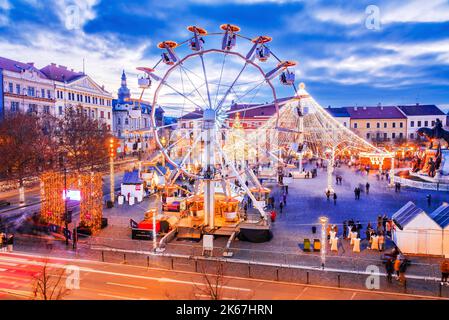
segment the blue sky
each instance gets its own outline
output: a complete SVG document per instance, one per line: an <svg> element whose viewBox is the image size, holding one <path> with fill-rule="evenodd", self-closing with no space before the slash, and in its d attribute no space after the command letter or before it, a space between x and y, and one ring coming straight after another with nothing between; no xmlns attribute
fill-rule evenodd
<svg viewBox="0 0 449 320"><path fill-rule="evenodd" d="M205 0L164 1L136 0L119 1L105 0L0 0L0 55L26 62L35 62L39 67L54 62L81 71L84 57L87 73L115 94L119 84L122 68L127 71L130 79L129 85L134 94L138 94L135 66L152 66L159 58L160 50L155 47L159 41L169 39L183 41L189 34L185 27L193 24L202 26L210 32L217 31L221 23L233 23L241 26L242 34L253 37L263 33L272 36L271 50L284 59L295 60L299 63L295 70L299 82L305 82L308 90L322 106L369 105L383 104L434 103L449 109L449 1L438 0L382 1L229 0L225 1ZM71 21L73 8L78 8L79 18ZM290 94L283 88L279 88L279 95Z"/></svg>

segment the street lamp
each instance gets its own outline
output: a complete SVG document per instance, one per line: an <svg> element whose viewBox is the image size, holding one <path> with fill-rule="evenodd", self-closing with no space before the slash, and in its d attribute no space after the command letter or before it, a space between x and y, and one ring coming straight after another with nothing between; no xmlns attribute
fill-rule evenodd
<svg viewBox="0 0 449 320"><path fill-rule="evenodd" d="M115 199L115 190L114 171L114 158L116 151L116 144L114 138L110 138L109 143L109 147L110 167L110 200L114 205Z"/></svg>
<svg viewBox="0 0 449 320"><path fill-rule="evenodd" d="M324 270L325 263L326 253L326 241L327 243L326 234L326 227L328 220L328 218L323 216L319 218L319 221L321 225L321 240L322 244L321 253L321 265Z"/></svg>

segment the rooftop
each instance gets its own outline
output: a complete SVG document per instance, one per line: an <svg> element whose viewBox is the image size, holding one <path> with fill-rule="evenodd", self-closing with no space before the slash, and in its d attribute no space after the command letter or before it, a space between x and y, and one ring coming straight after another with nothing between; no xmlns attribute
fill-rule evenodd
<svg viewBox="0 0 449 320"><path fill-rule="evenodd" d="M436 105L423 105L417 104L415 105L410 105L398 106L403 113L409 116L430 115L440 115L444 116L445 114L444 112L439 109Z"/></svg>
<svg viewBox="0 0 449 320"><path fill-rule="evenodd" d="M9 59L4 57L0 57L0 68L8 71L20 73L24 70L28 70L32 69L36 71L42 78L46 78L46 75L44 74L38 69L34 66L34 63L25 63Z"/></svg>
<svg viewBox="0 0 449 320"><path fill-rule="evenodd" d="M449 224L449 204L447 203L443 203L442 205L430 214L431 218L442 228L446 228Z"/></svg>
<svg viewBox="0 0 449 320"><path fill-rule="evenodd" d="M64 66L54 64L56 63L52 63L41 69L41 72L45 74L49 79L60 82L71 82L85 76L85 74L81 72L75 72L73 69L71 70Z"/></svg>
<svg viewBox="0 0 449 320"><path fill-rule="evenodd" d="M327 107L329 108L325 108L325 109L328 113L334 117L350 117L350 115L346 108L344 107L337 108Z"/></svg>
<svg viewBox="0 0 449 320"><path fill-rule="evenodd" d="M371 107L363 106L361 107L346 107L346 109L350 115L351 119L406 119L406 117L397 107L393 106L381 106Z"/></svg>
<svg viewBox="0 0 449 320"><path fill-rule="evenodd" d="M417 216L421 214L421 213L425 213L422 209L418 207L411 201L409 201L409 202L396 212L392 217L392 218L397 226L402 230L405 226Z"/></svg>

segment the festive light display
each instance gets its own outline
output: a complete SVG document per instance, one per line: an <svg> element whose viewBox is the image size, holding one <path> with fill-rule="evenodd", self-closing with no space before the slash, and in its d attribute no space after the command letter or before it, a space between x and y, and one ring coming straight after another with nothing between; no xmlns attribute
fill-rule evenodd
<svg viewBox="0 0 449 320"><path fill-rule="evenodd" d="M102 213L103 204L102 203L103 196L102 187L102 177L101 173L91 173L89 174L85 174L80 177L81 183L80 189L82 196L82 200L80 204L80 225L84 227L88 227L94 235L101 227Z"/></svg>

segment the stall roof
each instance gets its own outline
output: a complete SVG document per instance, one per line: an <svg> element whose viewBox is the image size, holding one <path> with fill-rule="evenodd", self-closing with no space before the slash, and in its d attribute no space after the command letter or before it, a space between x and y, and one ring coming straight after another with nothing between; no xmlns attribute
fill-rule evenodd
<svg viewBox="0 0 449 320"><path fill-rule="evenodd" d="M139 170L132 170L134 171L129 171L124 173L123 182L123 184L141 184L144 182L140 179L139 174Z"/></svg>
<svg viewBox="0 0 449 320"><path fill-rule="evenodd" d="M409 201L409 202L397 211L392 217L396 225L402 230L404 226L408 224L411 221L417 216L422 213L425 213L425 211L415 205L413 202Z"/></svg>
<svg viewBox="0 0 449 320"><path fill-rule="evenodd" d="M444 229L445 228L449 225L449 204L447 203L443 203L443 204L430 214L431 218L441 227Z"/></svg>

